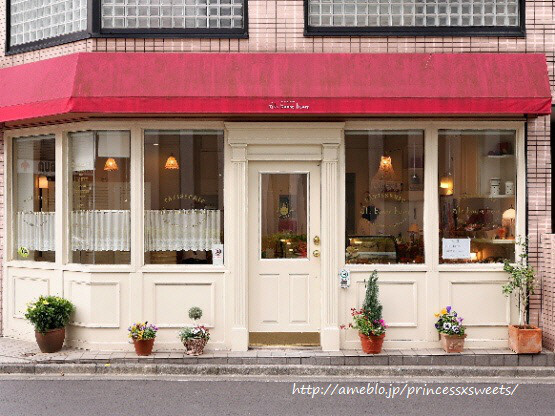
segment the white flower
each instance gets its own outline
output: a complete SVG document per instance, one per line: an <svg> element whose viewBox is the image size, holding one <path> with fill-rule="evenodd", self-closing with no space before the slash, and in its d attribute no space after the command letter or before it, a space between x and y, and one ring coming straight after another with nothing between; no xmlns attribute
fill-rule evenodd
<svg viewBox="0 0 555 416"><path fill-rule="evenodd" d="M447 330L451 329L451 325L452 327L451 323L447 322L446 321L443 325L443 329L446 330Z"/></svg>

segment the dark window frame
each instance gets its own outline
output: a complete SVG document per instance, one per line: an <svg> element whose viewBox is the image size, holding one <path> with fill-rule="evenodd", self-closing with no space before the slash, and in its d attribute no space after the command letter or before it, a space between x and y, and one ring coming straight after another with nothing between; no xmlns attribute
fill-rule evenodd
<svg viewBox="0 0 555 416"><path fill-rule="evenodd" d="M304 0L304 35L312 37L344 37L353 36L374 37L401 36L422 37L427 36L440 37L449 36L447 37L457 36L468 37L473 36L496 37L525 37L526 33L525 26L525 0L519 0L519 25L514 27L485 26L463 27L359 27L355 26L351 27L315 27L309 25L309 0Z"/></svg>
<svg viewBox="0 0 555 416"><path fill-rule="evenodd" d="M11 27L10 16L10 1L6 0L6 25L5 56L47 48L90 38L207 38L234 39L244 39L248 38L248 0L244 0L243 11L243 29L155 29L151 30L147 29L102 29L101 24L101 0L88 0L87 5L87 30L72 33L18 45L10 46L10 31Z"/></svg>

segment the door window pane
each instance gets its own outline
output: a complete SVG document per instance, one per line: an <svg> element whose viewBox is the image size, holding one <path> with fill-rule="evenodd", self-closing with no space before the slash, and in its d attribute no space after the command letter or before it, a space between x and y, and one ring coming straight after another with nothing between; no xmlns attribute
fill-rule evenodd
<svg viewBox="0 0 555 416"><path fill-rule="evenodd" d="M13 258L17 260L55 261L55 137L50 135L30 137L13 139L13 185L15 224L14 249Z"/></svg>
<svg viewBox="0 0 555 416"><path fill-rule="evenodd" d="M260 187L261 203L260 221L261 229L261 259L284 259L307 258L307 234L308 212L308 174L275 174L262 174Z"/></svg>
<svg viewBox="0 0 555 416"><path fill-rule="evenodd" d="M151 130L145 131L144 142L144 190L145 212L144 244L146 264L223 264L223 133L219 131L201 131L179 130L172 131Z"/></svg>
<svg viewBox="0 0 555 416"><path fill-rule="evenodd" d="M516 182L515 131L469 131L439 130L440 247L440 263L478 262L483 263L496 263L506 260L515 261Z"/></svg>
<svg viewBox="0 0 555 416"><path fill-rule="evenodd" d="M345 143L346 155L346 263L351 264L379 263L383 264L406 263L424 263L423 214L424 182L424 135L422 131L353 131L346 133Z"/></svg>
<svg viewBox="0 0 555 416"><path fill-rule="evenodd" d="M72 207L70 216L71 236L71 262L86 264L130 264L131 239L130 234L130 133L126 131L88 131L70 133L69 138L70 159L71 203Z"/></svg>

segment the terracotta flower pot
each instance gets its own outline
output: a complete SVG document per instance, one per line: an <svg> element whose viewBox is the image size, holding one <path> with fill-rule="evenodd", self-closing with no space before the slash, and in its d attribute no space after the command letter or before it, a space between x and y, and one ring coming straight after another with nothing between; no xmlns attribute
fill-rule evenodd
<svg viewBox="0 0 555 416"><path fill-rule="evenodd" d="M42 333L35 331L35 338L41 352L46 353L52 353L60 351L62 349L65 338L65 328L59 328Z"/></svg>
<svg viewBox="0 0 555 416"><path fill-rule="evenodd" d="M186 349L186 353L189 355L193 355L195 356L203 354L203 351L205 346L207 342L207 340L203 338L199 338L201 339L189 339L183 342L184 345Z"/></svg>
<svg viewBox="0 0 555 416"><path fill-rule="evenodd" d="M363 352L367 354L378 354L382 351L382 347L385 335L385 334L378 336L371 335L367 336L359 332L359 336L361 340L362 348Z"/></svg>
<svg viewBox="0 0 555 416"><path fill-rule="evenodd" d="M440 333L441 344L446 353L461 353L464 348L464 342L467 335L449 335L442 333Z"/></svg>
<svg viewBox="0 0 555 416"><path fill-rule="evenodd" d="M134 344L135 350L137 355L142 356L147 356L151 354L153 349L155 338L151 338L153 339L143 340L134 340Z"/></svg>
<svg viewBox="0 0 555 416"><path fill-rule="evenodd" d="M509 337L509 348L519 354L523 354L540 353L542 350L542 330L536 326L530 325L519 326L515 325L511 325L508 327Z"/></svg>

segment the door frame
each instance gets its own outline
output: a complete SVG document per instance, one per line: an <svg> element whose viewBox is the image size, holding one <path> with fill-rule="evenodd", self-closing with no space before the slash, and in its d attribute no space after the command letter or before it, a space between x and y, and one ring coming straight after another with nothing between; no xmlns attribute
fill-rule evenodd
<svg viewBox="0 0 555 416"><path fill-rule="evenodd" d="M248 261L248 161L320 161L321 211L321 284L320 289L321 325L320 338L322 351L338 351L340 347L339 308L339 289L337 274L342 247L336 243L342 240L339 224L340 201L340 148L344 132L344 122L225 122L226 142L229 146L229 160L225 177L225 205L235 220L232 226L226 256L229 260L231 282L226 287L227 299L231 300L229 309L231 317L229 337L232 350L246 351L249 345L248 300L248 282L249 278Z"/></svg>

